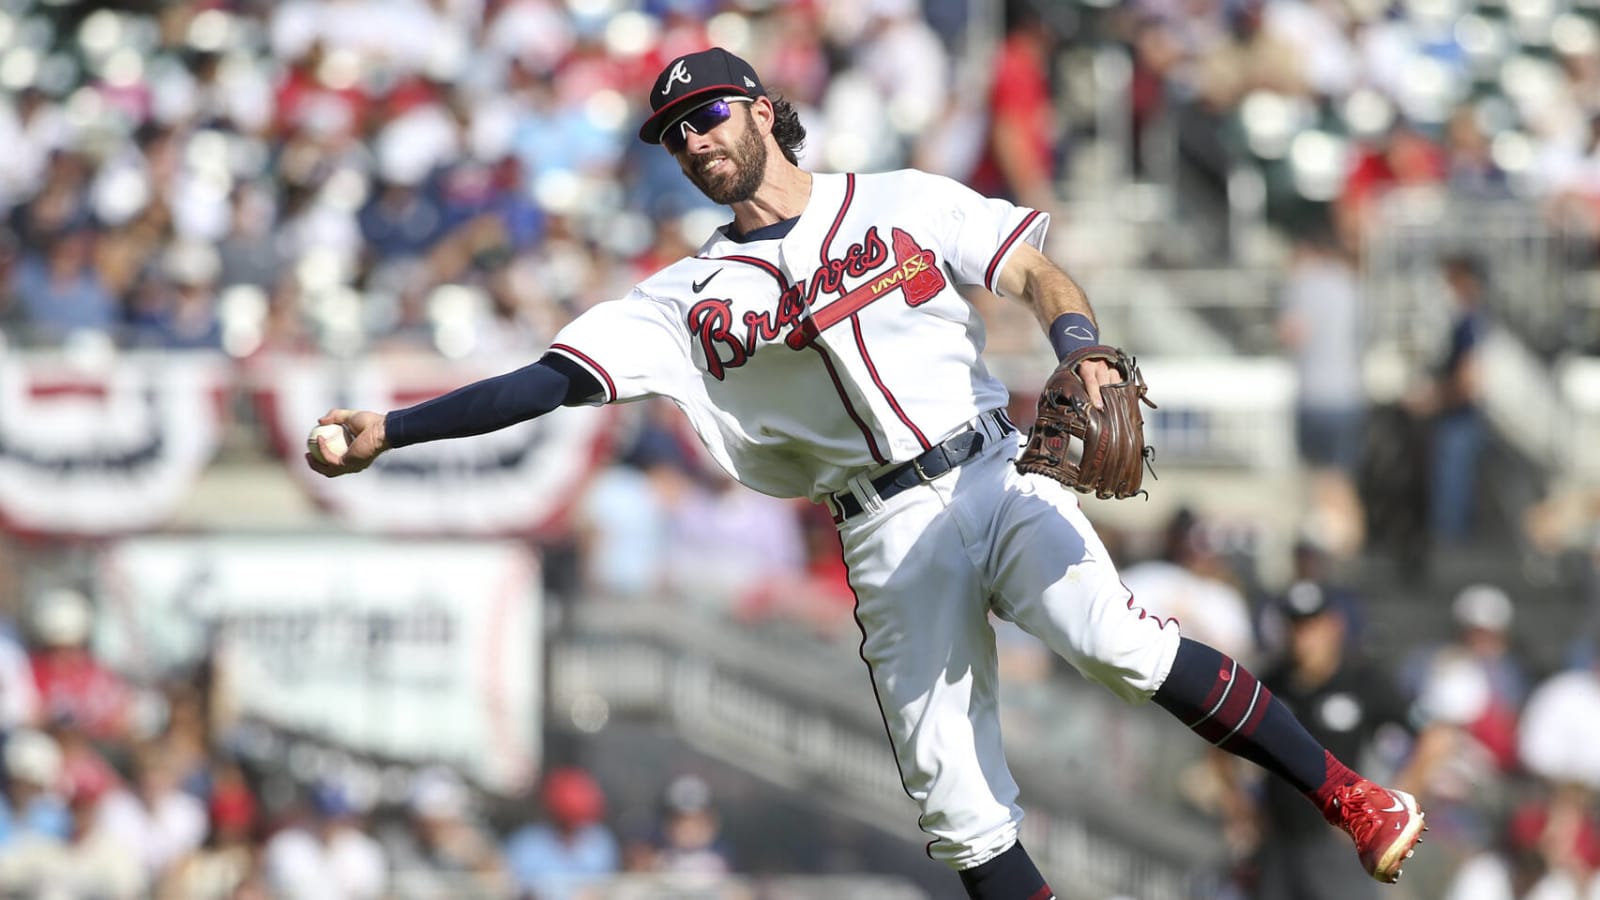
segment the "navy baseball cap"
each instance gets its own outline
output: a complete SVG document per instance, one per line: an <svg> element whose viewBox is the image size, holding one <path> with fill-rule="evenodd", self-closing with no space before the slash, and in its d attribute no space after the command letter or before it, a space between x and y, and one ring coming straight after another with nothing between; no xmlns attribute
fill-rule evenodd
<svg viewBox="0 0 1600 900"><path fill-rule="evenodd" d="M766 91L753 67L743 59L721 48L713 48L677 58L667 65L658 76L651 90L650 101L653 112L640 128L639 138L646 143L659 144L663 133L677 118L712 100L725 96L756 97L765 96Z"/></svg>
<svg viewBox="0 0 1600 900"><path fill-rule="evenodd" d="M1290 585L1282 599L1283 613L1292 621L1301 621L1315 617L1331 609L1334 600L1321 585L1311 581L1301 580Z"/></svg>

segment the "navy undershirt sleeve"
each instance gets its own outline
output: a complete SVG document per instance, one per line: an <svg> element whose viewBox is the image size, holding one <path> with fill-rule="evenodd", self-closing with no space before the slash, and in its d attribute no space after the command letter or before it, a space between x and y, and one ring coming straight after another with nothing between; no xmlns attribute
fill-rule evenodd
<svg viewBox="0 0 1600 900"><path fill-rule="evenodd" d="M547 352L539 361L514 371L477 382L407 408L389 412L385 423L387 443L393 448L430 441L483 434L543 415L562 405L580 405L601 395L602 387L591 374L564 356Z"/></svg>

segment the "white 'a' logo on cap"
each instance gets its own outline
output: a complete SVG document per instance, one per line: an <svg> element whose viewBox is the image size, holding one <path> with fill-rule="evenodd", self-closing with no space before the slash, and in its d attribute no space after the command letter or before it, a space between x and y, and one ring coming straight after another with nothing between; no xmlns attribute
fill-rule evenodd
<svg viewBox="0 0 1600 900"><path fill-rule="evenodd" d="M674 65L667 78L666 83L660 92L664 95L669 94L675 82L681 82L685 84L691 83L692 78L687 68L686 60L680 59Z"/></svg>

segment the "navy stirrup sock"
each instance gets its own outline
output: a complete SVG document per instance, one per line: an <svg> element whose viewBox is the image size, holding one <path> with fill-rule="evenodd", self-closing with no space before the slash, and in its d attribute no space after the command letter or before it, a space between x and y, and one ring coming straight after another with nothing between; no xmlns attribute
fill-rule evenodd
<svg viewBox="0 0 1600 900"><path fill-rule="evenodd" d="M1284 705L1242 665L1209 646L1183 638L1166 681L1151 699L1213 745L1250 761L1287 780L1303 793L1311 794L1322 788L1328 776L1331 757Z"/></svg>
<svg viewBox="0 0 1600 900"><path fill-rule="evenodd" d="M1017 843L999 855L976 867L958 872L960 879L971 900L1054 900L1055 896L1021 845Z"/></svg>

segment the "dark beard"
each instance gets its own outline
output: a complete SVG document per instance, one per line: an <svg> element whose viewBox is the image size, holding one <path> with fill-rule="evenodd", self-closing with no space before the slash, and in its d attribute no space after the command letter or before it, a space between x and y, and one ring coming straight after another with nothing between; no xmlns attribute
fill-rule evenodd
<svg viewBox="0 0 1600 900"><path fill-rule="evenodd" d="M690 168L685 172L698 189L713 202L723 205L730 205L750 200L761 185L766 168L768 151L758 131L748 117L747 112L746 130L738 145L731 151L727 158L734 168L732 173L716 177L715 181L710 181L696 169Z"/></svg>

